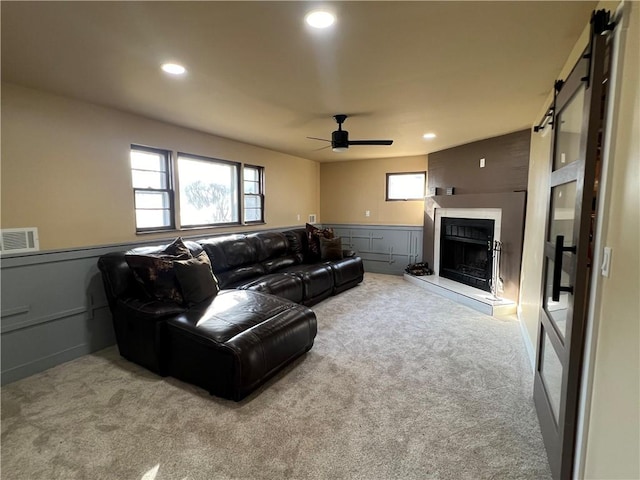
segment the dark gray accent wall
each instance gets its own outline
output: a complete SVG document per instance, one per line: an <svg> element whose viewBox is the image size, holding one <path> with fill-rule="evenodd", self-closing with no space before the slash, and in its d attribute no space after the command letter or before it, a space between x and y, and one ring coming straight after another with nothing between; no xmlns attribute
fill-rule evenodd
<svg viewBox="0 0 640 480"><path fill-rule="evenodd" d="M455 187L454 194L497 193L501 192L522 191L527 190L529 157L531 134L530 129L478 141L437 152L428 154L428 189L438 188L437 194L444 195L447 187ZM480 158L485 158L485 168L480 168Z"/></svg>
<svg viewBox="0 0 640 480"><path fill-rule="evenodd" d="M342 238L343 248L353 249L363 260L365 272L399 275L403 274L407 265L421 261L423 242L423 228L419 226L384 226L332 224L324 224L324 226L333 228L336 235Z"/></svg>
<svg viewBox="0 0 640 480"><path fill-rule="evenodd" d="M61 252L40 253L3 258L1 268L2 281L1 288L2 301L0 338L1 346L2 384L8 383L113 344L114 338L110 315L96 263L99 255L128 247L117 246Z"/></svg>
<svg viewBox="0 0 640 480"><path fill-rule="evenodd" d="M115 340L111 319L97 263L100 256L113 251L122 251L142 245L159 245L169 243L173 238L71 250L8 255L4 256L0 265L2 306L0 313L1 383L4 385L114 344ZM412 263L422 256L422 227L333 225L338 235L342 236L345 248L352 248L363 256L366 271L385 273L401 274L408 263ZM189 239L204 238L200 236Z"/></svg>
<svg viewBox="0 0 640 480"><path fill-rule="evenodd" d="M503 244L501 275L504 281L504 297L514 301L518 300L522 254L531 135L530 130L524 130L500 136L478 141L429 154L428 159L429 170L428 183L430 193L436 189L437 194L427 197L425 201L424 239L424 261L434 266L434 231L435 209L440 208L502 208L501 237ZM445 195L447 187L454 187L454 195ZM481 169L479 161L484 158L485 166Z"/></svg>

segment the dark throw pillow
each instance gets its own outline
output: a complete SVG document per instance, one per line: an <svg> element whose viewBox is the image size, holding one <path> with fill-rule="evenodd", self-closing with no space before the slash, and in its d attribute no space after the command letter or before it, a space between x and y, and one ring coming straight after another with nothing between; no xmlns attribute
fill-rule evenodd
<svg viewBox="0 0 640 480"><path fill-rule="evenodd" d="M219 287L217 279L213 273L208 255L204 251L191 259L174 261L174 266L177 279L180 286L185 303L190 306L201 302L216 295L219 291Z"/></svg>
<svg viewBox="0 0 640 480"><path fill-rule="evenodd" d="M341 238L337 238L329 239L320 237L321 260L326 261L333 261L342 259L343 257Z"/></svg>
<svg viewBox="0 0 640 480"><path fill-rule="evenodd" d="M180 259L184 259L191 258L192 256L189 249L180 236L170 244L165 247L161 255L175 257Z"/></svg>
<svg viewBox="0 0 640 480"><path fill-rule="evenodd" d="M161 301L169 301L183 305L184 299L175 275L174 260L185 260L191 258L191 253L180 237L159 252L147 254L128 253L125 258L135 277L149 296Z"/></svg>
<svg viewBox="0 0 640 480"><path fill-rule="evenodd" d="M331 239L335 237L334 232L332 228L320 229L314 226L307 223L306 228L308 243L309 252L308 259L310 261L317 261L321 259L320 238Z"/></svg>

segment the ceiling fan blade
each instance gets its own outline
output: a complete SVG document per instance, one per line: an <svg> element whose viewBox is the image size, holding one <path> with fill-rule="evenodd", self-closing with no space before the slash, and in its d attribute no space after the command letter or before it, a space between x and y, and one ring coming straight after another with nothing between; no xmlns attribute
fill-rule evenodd
<svg viewBox="0 0 640 480"><path fill-rule="evenodd" d="M310 139L318 140L328 142L329 142L330 144L331 140L314 137L310 137L308 136L305 138Z"/></svg>
<svg viewBox="0 0 640 480"><path fill-rule="evenodd" d="M348 143L350 145L391 145L393 142L393 140L349 140Z"/></svg>
<svg viewBox="0 0 640 480"><path fill-rule="evenodd" d="M329 145L315 149L311 150L313 151L317 151L326 149L331 147L331 145Z"/></svg>

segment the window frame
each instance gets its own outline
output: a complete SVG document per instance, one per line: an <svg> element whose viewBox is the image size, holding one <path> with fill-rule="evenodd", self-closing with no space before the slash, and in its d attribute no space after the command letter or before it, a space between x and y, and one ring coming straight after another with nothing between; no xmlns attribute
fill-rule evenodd
<svg viewBox="0 0 640 480"><path fill-rule="evenodd" d="M236 167L236 200L238 207L237 220L229 222L225 222L202 224L182 224L182 212L175 212L179 215L180 221L180 229L197 229L223 227L242 225L242 193L240 184L242 180L241 175L242 163L238 162L184 152L178 151L176 155L176 168L178 183L180 187L180 156L199 161L229 165ZM182 199L180 196L180 207L182 207Z"/></svg>
<svg viewBox="0 0 640 480"><path fill-rule="evenodd" d="M386 173L385 190L385 201L423 201L426 195L427 181L427 170L423 171L403 172L392 172ZM417 175L419 174L423 175L424 179L423 184L423 192L422 196L418 197L396 198L389 198L389 183L390 177L395 176Z"/></svg>
<svg viewBox="0 0 640 480"><path fill-rule="evenodd" d="M163 149L134 144L130 144L129 157L129 167L131 178L133 194L134 218L136 233L148 233L164 231L175 230L176 226L175 219L175 195L173 179L174 179L172 156L172 151ZM138 151L149 153L157 154L163 157L165 169L164 173L166 188L162 189L152 188L144 188L134 187L133 175L133 171L145 171L138 169L134 169L131 163L131 152ZM136 192L154 192L167 193L169 202L169 208L164 210L168 210L169 216L169 225L147 227L138 227L137 214L138 210L156 210L152 209L138 208L136 204ZM158 173L163 173L159 170Z"/></svg>
<svg viewBox="0 0 640 480"><path fill-rule="evenodd" d="M264 174L265 169L264 166L249 164L243 164L242 169L242 185L243 201L242 205L243 221L244 225L265 224L265 213ZM247 208L244 200L248 197L255 197L259 198L260 204L260 218L257 220L246 220L246 212ZM245 182L247 181L245 177L245 169L256 169L258 179L257 183L259 193L255 194L245 192Z"/></svg>

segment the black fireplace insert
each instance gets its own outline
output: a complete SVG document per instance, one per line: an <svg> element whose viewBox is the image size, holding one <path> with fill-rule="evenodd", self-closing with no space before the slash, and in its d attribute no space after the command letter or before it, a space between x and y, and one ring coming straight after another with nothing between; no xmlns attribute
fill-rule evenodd
<svg viewBox="0 0 640 480"><path fill-rule="evenodd" d="M439 275L488 292L491 288L494 220L442 217L441 222L440 268Z"/></svg>

